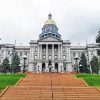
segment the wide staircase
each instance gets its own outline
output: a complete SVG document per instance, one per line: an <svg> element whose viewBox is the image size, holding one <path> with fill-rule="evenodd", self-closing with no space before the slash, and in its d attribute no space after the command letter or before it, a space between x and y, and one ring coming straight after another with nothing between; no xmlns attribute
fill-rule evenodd
<svg viewBox="0 0 100 100"><path fill-rule="evenodd" d="M53 73L42 73L36 74L31 73L25 78L23 78L17 86L9 87L3 94L0 98L0 100L100 100L100 92L97 88L91 87L86 87L86 84L80 79L76 78L72 75L67 74Z"/></svg>

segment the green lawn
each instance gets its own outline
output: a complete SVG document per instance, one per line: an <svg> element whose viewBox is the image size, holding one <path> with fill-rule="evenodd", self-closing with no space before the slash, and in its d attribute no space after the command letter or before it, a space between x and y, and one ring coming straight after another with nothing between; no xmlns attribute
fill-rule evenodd
<svg viewBox="0 0 100 100"><path fill-rule="evenodd" d="M21 77L25 77L27 75L23 74L0 74L0 90L4 89L6 86L11 86L16 84Z"/></svg>
<svg viewBox="0 0 100 100"><path fill-rule="evenodd" d="M100 74L77 74L75 75L79 78L83 78L85 81L89 86L93 86L100 87Z"/></svg>

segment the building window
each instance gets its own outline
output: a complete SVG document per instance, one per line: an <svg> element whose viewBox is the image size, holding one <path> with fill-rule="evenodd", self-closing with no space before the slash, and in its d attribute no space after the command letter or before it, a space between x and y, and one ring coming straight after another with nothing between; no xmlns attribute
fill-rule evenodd
<svg viewBox="0 0 100 100"><path fill-rule="evenodd" d="M91 51L91 55L93 55L93 51Z"/></svg>
<svg viewBox="0 0 100 100"><path fill-rule="evenodd" d="M57 55L55 55L54 58L57 59Z"/></svg>
<svg viewBox="0 0 100 100"><path fill-rule="evenodd" d="M48 58L49 58L50 61L51 59L51 55L50 54Z"/></svg>
<svg viewBox="0 0 100 100"><path fill-rule="evenodd" d="M49 53L50 52L53 50L49 49Z"/></svg>
<svg viewBox="0 0 100 100"><path fill-rule="evenodd" d="M81 53L79 51L78 56L81 57Z"/></svg>
<svg viewBox="0 0 100 100"><path fill-rule="evenodd" d="M44 35L47 36L47 34Z"/></svg>
<svg viewBox="0 0 100 100"><path fill-rule="evenodd" d="M65 52L65 47L63 47L63 52Z"/></svg>
<svg viewBox="0 0 100 100"><path fill-rule="evenodd" d="M35 52L39 51L38 50L36 46L35 48Z"/></svg>
<svg viewBox="0 0 100 100"><path fill-rule="evenodd" d="M4 53L4 49L3 48L1 52Z"/></svg>
<svg viewBox="0 0 100 100"><path fill-rule="evenodd" d="M22 52L20 52L20 56L22 57Z"/></svg>
<svg viewBox="0 0 100 100"><path fill-rule="evenodd" d="M27 56L27 52L25 52L26 57Z"/></svg>
<svg viewBox="0 0 100 100"><path fill-rule="evenodd" d="M97 50L97 55L100 56L100 50Z"/></svg>
<svg viewBox="0 0 100 100"><path fill-rule="evenodd" d="M74 51L73 56L74 58L76 55Z"/></svg>
<svg viewBox="0 0 100 100"><path fill-rule="evenodd" d="M8 55L10 55L10 51L8 51Z"/></svg>
<svg viewBox="0 0 100 100"><path fill-rule="evenodd" d="M45 50L47 49L43 48L43 52L47 51Z"/></svg>
<svg viewBox="0 0 100 100"><path fill-rule="evenodd" d="M34 59L37 60L37 55L36 56L35 54Z"/></svg>
<svg viewBox="0 0 100 100"><path fill-rule="evenodd" d="M55 36L55 34L52 35Z"/></svg>
<svg viewBox="0 0 100 100"><path fill-rule="evenodd" d="M57 48L55 48L54 51L57 52Z"/></svg>
<svg viewBox="0 0 100 100"><path fill-rule="evenodd" d="M64 54L63 56L63 60L66 60L66 56Z"/></svg>
<svg viewBox="0 0 100 100"><path fill-rule="evenodd" d="M43 59L47 58L45 57L47 56L43 55Z"/></svg>
<svg viewBox="0 0 100 100"><path fill-rule="evenodd" d="M42 38L44 38L44 35L42 35Z"/></svg>

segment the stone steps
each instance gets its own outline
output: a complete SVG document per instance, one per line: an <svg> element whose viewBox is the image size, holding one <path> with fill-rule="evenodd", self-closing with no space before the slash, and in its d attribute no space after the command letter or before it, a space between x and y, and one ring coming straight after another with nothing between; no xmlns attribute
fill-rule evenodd
<svg viewBox="0 0 100 100"><path fill-rule="evenodd" d="M42 74L44 73L38 74L34 74L30 73L28 77L22 79L18 86L9 87L5 93L0 97L0 100L100 100L100 92L97 88L91 87L86 87L86 86L82 80L76 78L71 75L64 75L56 73L49 74Z"/></svg>
<svg viewBox="0 0 100 100"><path fill-rule="evenodd" d="M71 88L69 87L65 87L62 89L58 87L48 87L40 88L42 87L37 87L37 90L36 87L29 86L27 87L24 86L20 87L22 86L18 86L16 87L12 87L8 88L7 92L5 92L5 93L0 99L1 100L47 100L45 99L50 100L73 100L71 99L76 100L91 100L89 99L94 100L100 100L100 93L96 88L86 87L82 88L84 87L75 87Z"/></svg>

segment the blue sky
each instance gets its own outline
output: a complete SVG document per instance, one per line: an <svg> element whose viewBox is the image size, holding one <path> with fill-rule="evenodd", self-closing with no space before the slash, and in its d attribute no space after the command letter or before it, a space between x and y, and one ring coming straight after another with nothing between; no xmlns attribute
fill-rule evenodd
<svg viewBox="0 0 100 100"><path fill-rule="evenodd" d="M14 43L15 39L16 41L16 45L21 45L19 44L25 45L29 45L30 40L37 40L45 21L47 20L48 16L49 12L50 13L53 15L53 19L56 23L59 29L59 32L64 40L70 40L73 46L74 45L85 45L87 39L88 44L89 43L95 43L95 38L98 33L98 32L100 25L100 0L0 0L0 39L1 37L0 43Z"/></svg>

